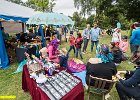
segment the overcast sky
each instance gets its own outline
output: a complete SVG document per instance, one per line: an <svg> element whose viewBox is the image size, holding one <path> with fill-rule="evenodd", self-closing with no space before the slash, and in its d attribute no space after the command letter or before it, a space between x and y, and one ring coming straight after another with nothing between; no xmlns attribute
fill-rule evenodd
<svg viewBox="0 0 140 100"><path fill-rule="evenodd" d="M63 13L63 14L68 16L72 16L75 11L77 11L77 10L74 6L74 0L56 0L56 4L53 10L55 12L59 13ZM24 1L28 1L26 0L21 0Z"/></svg>

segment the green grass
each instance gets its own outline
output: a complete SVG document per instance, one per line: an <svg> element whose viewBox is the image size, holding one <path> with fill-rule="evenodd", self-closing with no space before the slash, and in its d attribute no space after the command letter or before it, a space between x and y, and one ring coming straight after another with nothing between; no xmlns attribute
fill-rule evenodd
<svg viewBox="0 0 140 100"><path fill-rule="evenodd" d="M19 64L15 63L9 66L11 66L11 67L5 70L0 69L0 96L5 95L3 96L10 95L15 95L17 96L17 100L31 100L31 97L29 93L25 93L22 89L22 73L14 74L10 74L13 73L15 71L18 65ZM83 62L86 64L89 59L89 58L94 57L95 57L95 48L94 46L94 50L91 54L90 49L90 41L88 45L87 51L90 51L87 54L83 55ZM131 70L133 69L133 65L129 65L128 62L129 61L124 61L126 62L122 62L120 66L118 66L117 70ZM118 95L114 86L112 90L111 89L109 100L119 100ZM100 39L100 43L105 44L109 44L111 40L111 37L106 35L101 38ZM63 42L61 46L60 47L60 48L65 47L68 49L69 49L69 43ZM92 99L96 100L100 100L101 98L102 97L92 96ZM70 58L74 58L75 56L73 52L70 52ZM87 99L87 93L85 90L85 100ZM122 32L122 34L127 34L127 32ZM130 49L128 52L128 55L130 55ZM2 100L1 98L0 100Z"/></svg>

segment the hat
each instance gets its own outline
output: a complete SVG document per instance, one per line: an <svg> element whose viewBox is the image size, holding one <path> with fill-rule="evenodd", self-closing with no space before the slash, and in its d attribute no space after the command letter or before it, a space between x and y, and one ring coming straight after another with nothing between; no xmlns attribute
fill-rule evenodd
<svg viewBox="0 0 140 100"><path fill-rule="evenodd" d="M127 39L129 38L125 35L121 37L123 38L121 39Z"/></svg>
<svg viewBox="0 0 140 100"><path fill-rule="evenodd" d="M135 24L134 22L135 27L140 27L140 22L136 22Z"/></svg>
<svg viewBox="0 0 140 100"><path fill-rule="evenodd" d="M92 64L95 64L102 63L101 59L99 58L90 58L88 62Z"/></svg>
<svg viewBox="0 0 140 100"><path fill-rule="evenodd" d="M101 47L101 52L105 54L108 54L109 52L109 46L105 44L102 44Z"/></svg>
<svg viewBox="0 0 140 100"><path fill-rule="evenodd" d="M114 31L115 32L119 29L117 28L115 28Z"/></svg>

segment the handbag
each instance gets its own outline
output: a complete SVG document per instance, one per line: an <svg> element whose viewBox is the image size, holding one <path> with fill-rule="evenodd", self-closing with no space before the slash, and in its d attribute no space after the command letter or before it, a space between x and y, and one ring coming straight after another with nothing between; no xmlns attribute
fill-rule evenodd
<svg viewBox="0 0 140 100"><path fill-rule="evenodd" d="M85 70L86 70L86 68L85 64L77 63L72 59L68 61L68 70L72 72L72 73L75 72L81 72Z"/></svg>

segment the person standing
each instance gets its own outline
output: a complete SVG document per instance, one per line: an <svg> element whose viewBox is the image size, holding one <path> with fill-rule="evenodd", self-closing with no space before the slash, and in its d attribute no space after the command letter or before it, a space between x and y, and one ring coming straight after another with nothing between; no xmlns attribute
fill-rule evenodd
<svg viewBox="0 0 140 100"><path fill-rule="evenodd" d="M132 35L130 39L130 44L132 47L131 46L131 51L132 53L136 51L137 51L140 46L140 23L135 23L134 28L135 26L135 29L132 33Z"/></svg>
<svg viewBox="0 0 140 100"><path fill-rule="evenodd" d="M70 33L69 43L70 41L70 49L68 51L68 55L69 53L73 48L75 54L75 45L74 47L75 43L75 38L72 33L71 35Z"/></svg>
<svg viewBox="0 0 140 100"><path fill-rule="evenodd" d="M99 41L99 36L101 32L101 30L97 25L95 22L93 29L92 27L91 30L90 34L91 42L91 53L93 51L94 43L96 45L96 49L97 48Z"/></svg>
<svg viewBox="0 0 140 100"><path fill-rule="evenodd" d="M82 49L84 55L84 53L85 53L87 48L90 37L90 32L91 32L90 28L90 24L87 24L87 28L85 29L84 30L82 35L84 42L83 51Z"/></svg>
<svg viewBox="0 0 140 100"><path fill-rule="evenodd" d="M81 50L81 46L83 42L83 41L82 37L80 33L79 34L78 32L77 37L75 41L76 51L76 58L78 58L78 52L80 55L81 59L83 59Z"/></svg>
<svg viewBox="0 0 140 100"><path fill-rule="evenodd" d="M113 42L116 44L114 45L118 47L121 40L121 35L120 31L122 31L120 29L116 28L114 31L112 38L112 42Z"/></svg>
<svg viewBox="0 0 140 100"><path fill-rule="evenodd" d="M45 33L46 40L50 41L51 35L51 33L50 26L46 26Z"/></svg>

